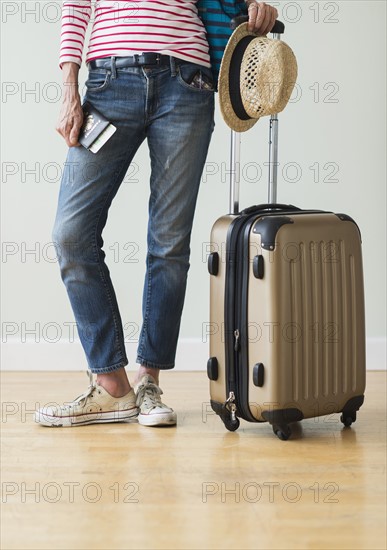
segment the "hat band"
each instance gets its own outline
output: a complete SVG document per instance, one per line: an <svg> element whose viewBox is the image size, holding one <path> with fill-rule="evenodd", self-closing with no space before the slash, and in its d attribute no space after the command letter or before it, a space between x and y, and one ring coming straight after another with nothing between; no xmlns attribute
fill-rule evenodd
<svg viewBox="0 0 387 550"><path fill-rule="evenodd" d="M240 120L250 120L252 119L245 110L243 104L240 89L240 71L244 54L250 42L256 38L256 36L249 35L242 38L238 43L234 50L230 61L229 70L229 91L231 104L234 112Z"/></svg>

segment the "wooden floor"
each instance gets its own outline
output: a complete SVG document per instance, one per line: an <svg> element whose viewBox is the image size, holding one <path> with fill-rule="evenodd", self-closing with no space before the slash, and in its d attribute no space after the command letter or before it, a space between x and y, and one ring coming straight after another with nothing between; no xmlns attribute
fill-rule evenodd
<svg viewBox="0 0 387 550"><path fill-rule="evenodd" d="M269 425L242 422L238 432L230 433L210 411L207 380L205 373L181 373L173 371L164 374L161 380L166 402L178 411L178 426L174 428L148 428L134 423L110 424L57 429L35 425L31 410L50 401L69 401L87 388L86 373L2 373L2 492L1 549L9 549L355 549L386 549L386 515L386 372L368 372L366 399L354 427L343 429L338 416L308 420L296 425L291 440L284 443L274 436Z"/></svg>

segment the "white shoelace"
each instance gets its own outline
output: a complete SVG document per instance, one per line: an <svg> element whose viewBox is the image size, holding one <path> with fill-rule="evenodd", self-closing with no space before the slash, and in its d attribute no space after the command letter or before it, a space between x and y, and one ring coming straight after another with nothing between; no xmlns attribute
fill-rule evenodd
<svg viewBox="0 0 387 550"><path fill-rule="evenodd" d="M66 405L61 406L60 409L63 412L68 412L73 406L85 404L87 400L93 393L93 392L97 390L96 384L93 380L93 375L90 370L86 371L89 378L89 384L88 389L77 397L70 403Z"/></svg>
<svg viewBox="0 0 387 550"><path fill-rule="evenodd" d="M163 393L160 387L155 384L151 382L140 386L137 392L136 399L136 406L140 407L142 402L149 411L155 408L169 408L164 404L162 403L160 397Z"/></svg>

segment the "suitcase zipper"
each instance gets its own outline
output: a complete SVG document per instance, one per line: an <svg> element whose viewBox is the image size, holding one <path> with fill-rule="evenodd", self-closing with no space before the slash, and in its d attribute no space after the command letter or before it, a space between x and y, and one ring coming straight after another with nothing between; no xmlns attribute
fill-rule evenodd
<svg viewBox="0 0 387 550"><path fill-rule="evenodd" d="M256 219L258 213L251 213L245 217L237 235L236 254L236 272L234 293L235 293L234 311L235 341L234 353L235 370L236 404L240 417L250 421L256 421L255 417L251 413L248 401L249 368L248 359L248 326L246 309L247 289L249 262L249 243L248 238L250 230ZM247 234L247 244L245 237Z"/></svg>
<svg viewBox="0 0 387 550"><path fill-rule="evenodd" d="M226 408L230 411L231 417L231 421L235 423L236 417L236 412L237 408L235 402L235 396L234 392L231 391L228 398L225 403L224 406Z"/></svg>
<svg viewBox="0 0 387 550"><path fill-rule="evenodd" d="M252 415L241 394L248 396L247 386L245 391L241 392L241 386L248 384L248 374L241 372L243 368L248 369L248 364L243 365L240 359L241 353L241 340L241 300L243 272L244 267L243 256L243 239L241 248L241 240L249 221L253 224L257 214L250 213L237 218L231 223L227 237L227 257L225 305L225 329L226 373L226 399L224 406L229 409L233 416L239 411L239 417L252 421L256 420ZM228 404L232 402L232 409ZM233 398L229 399L232 394Z"/></svg>
<svg viewBox="0 0 387 550"><path fill-rule="evenodd" d="M234 347L234 351L238 351L240 346L239 342L240 334L238 329L237 328L234 332L235 342Z"/></svg>

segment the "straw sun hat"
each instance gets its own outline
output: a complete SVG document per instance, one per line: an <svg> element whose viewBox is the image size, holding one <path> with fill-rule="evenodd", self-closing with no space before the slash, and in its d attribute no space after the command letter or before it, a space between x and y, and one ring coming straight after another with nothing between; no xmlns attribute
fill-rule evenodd
<svg viewBox="0 0 387 550"><path fill-rule="evenodd" d="M243 23L237 27L231 36L226 46L220 67L218 91L221 113L227 125L237 132L243 132L251 128L262 116L274 114L281 112L287 104L293 90L297 77L297 63L294 53L288 45L282 41L260 36L247 30L247 23Z"/></svg>

